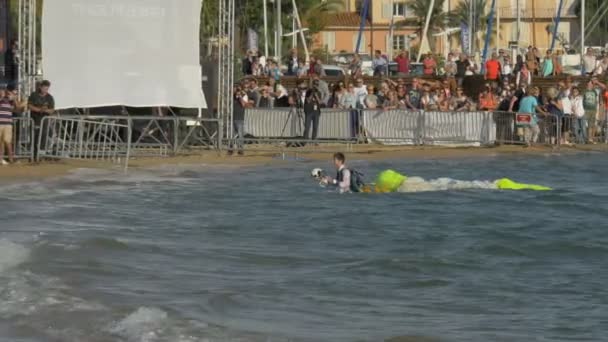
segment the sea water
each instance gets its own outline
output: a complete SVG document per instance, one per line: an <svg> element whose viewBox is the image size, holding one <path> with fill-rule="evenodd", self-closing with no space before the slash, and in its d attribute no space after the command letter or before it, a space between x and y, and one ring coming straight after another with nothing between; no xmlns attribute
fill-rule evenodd
<svg viewBox="0 0 608 342"><path fill-rule="evenodd" d="M369 178L387 167L417 178L417 192L386 194L336 194L310 180L309 171L315 167L331 168L317 162L297 161L252 167L170 166L148 170L133 170L127 175L105 171L82 170L61 179L0 186L0 341L380 341L400 337L408 341L603 341L608 334L608 206L607 159L605 154L549 155L537 156L370 161L350 162ZM501 191L491 188L493 180L504 177L556 188L552 192Z"/></svg>

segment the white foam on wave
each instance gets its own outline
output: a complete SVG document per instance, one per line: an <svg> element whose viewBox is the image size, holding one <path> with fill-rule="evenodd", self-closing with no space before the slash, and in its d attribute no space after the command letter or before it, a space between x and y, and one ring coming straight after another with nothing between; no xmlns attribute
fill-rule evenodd
<svg viewBox="0 0 608 342"><path fill-rule="evenodd" d="M414 192L427 192L440 191L457 190L478 189L495 190L497 187L494 181L482 181L478 180L470 181L457 180L449 178L440 178L432 180L426 180L420 177L408 177L398 190L398 192L403 192L407 193Z"/></svg>
<svg viewBox="0 0 608 342"><path fill-rule="evenodd" d="M27 260L30 254L30 250L24 246L5 239L0 239L0 274L21 264Z"/></svg>
<svg viewBox="0 0 608 342"><path fill-rule="evenodd" d="M140 307L110 328L110 332L126 339L129 341L138 341L145 342L158 341L163 333L163 328L168 318L168 314L164 311L158 308Z"/></svg>

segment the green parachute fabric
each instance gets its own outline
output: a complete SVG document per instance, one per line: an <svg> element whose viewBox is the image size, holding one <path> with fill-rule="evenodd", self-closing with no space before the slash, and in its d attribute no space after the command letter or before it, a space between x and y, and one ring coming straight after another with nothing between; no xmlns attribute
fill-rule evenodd
<svg viewBox="0 0 608 342"><path fill-rule="evenodd" d="M506 178L504 178L496 181L495 183L498 189L505 190L524 190L545 191L549 191L553 189L551 188L539 185L518 183Z"/></svg>
<svg viewBox="0 0 608 342"><path fill-rule="evenodd" d="M407 178L407 177L395 171L391 170L385 170L378 175L376 179L375 186L375 192L394 192L398 190L398 189L403 183Z"/></svg>

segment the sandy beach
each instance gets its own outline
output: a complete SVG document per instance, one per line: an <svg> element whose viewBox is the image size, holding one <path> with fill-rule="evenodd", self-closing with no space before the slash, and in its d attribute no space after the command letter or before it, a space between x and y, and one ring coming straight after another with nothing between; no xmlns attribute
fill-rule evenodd
<svg viewBox="0 0 608 342"><path fill-rule="evenodd" d="M352 150L347 152L347 158L353 160L374 160L411 158L415 159L460 158L481 157L507 155L536 155L558 153L602 152L606 151L606 145L588 145L575 148L563 147L559 150L549 147L542 147L524 148L520 146L507 145L496 147L461 147L457 148L435 147L402 146L396 147L361 145L355 145ZM246 156L228 156L225 152L219 153L215 151L201 151L195 155L168 157L156 157L132 158L129 163L129 170L150 168L168 165L196 165L231 166L250 166L290 162L295 158L312 160L327 161L331 158L332 152L341 151L342 146L326 146L311 152L294 149L272 152L266 150L257 152L255 148L247 151ZM0 182L10 182L16 180L36 180L59 177L67 174L76 169L118 169L119 166L105 162L81 160L62 160L58 161L46 161L38 163L31 163L24 161L8 166L0 167Z"/></svg>

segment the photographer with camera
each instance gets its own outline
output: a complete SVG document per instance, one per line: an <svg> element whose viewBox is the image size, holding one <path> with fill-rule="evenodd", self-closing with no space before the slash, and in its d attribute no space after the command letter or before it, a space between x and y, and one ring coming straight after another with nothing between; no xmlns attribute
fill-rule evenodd
<svg viewBox="0 0 608 342"><path fill-rule="evenodd" d="M238 151L239 156L244 154L244 127L245 109L253 106L246 92L242 87L238 85L234 87L233 106L233 129L236 136L236 143L231 142L229 150L227 155L232 155L234 152L235 146Z"/></svg>
<svg viewBox="0 0 608 342"><path fill-rule="evenodd" d="M315 140L317 137L319 123L321 111L322 99L322 93L319 88L319 84L317 80L314 80L311 89L306 90L304 100L305 125L304 134L304 139L307 140L309 139L309 134L312 125L312 130L310 140Z"/></svg>

